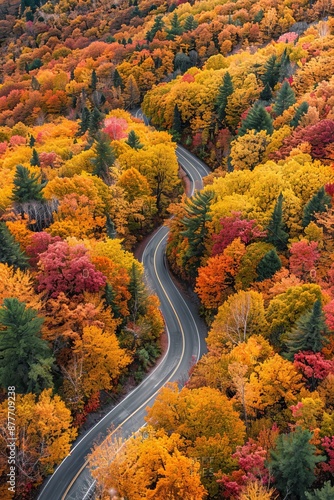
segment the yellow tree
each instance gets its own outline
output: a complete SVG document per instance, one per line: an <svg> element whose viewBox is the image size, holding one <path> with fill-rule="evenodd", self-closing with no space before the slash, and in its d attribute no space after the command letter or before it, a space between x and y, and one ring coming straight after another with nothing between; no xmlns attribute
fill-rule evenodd
<svg viewBox="0 0 334 500"><path fill-rule="evenodd" d="M227 301L218 309L218 313L212 325L212 327L208 335L207 342L209 350L216 349L221 352L225 347L232 347L247 340L247 338L254 334L262 334L266 335L268 327L265 317L263 298L261 294L251 291L249 292L241 291L229 297Z"/></svg>
<svg viewBox="0 0 334 500"><path fill-rule="evenodd" d="M84 328L82 338L75 341L73 351L77 360L79 365L82 361L82 382L85 395L89 396L93 393L105 389L111 389L122 371L131 361L130 356L120 347L115 333L103 331L94 326Z"/></svg>
<svg viewBox="0 0 334 500"><path fill-rule="evenodd" d="M43 477L53 472L55 466L68 455L71 443L78 433L72 425L72 418L69 410L59 396L52 396L52 389L42 391L38 398L32 394L18 395L16 402L16 451L16 493L19 497L26 489L27 485L32 483L36 485L40 483ZM4 454L0 453L7 461L6 446L9 441L8 426L8 402L4 401L0 407L0 446Z"/></svg>
<svg viewBox="0 0 334 500"><path fill-rule="evenodd" d="M178 434L167 435L163 430L156 431L149 426L138 433L126 442L116 441L103 443L102 447L97 447L89 458L92 475L100 482L101 496L105 499L110 491L120 496L137 500L144 498L152 498L162 500L180 498L189 498L189 500L199 500L204 498L206 492L200 481L199 464L182 453L184 449L184 442Z"/></svg>
<svg viewBox="0 0 334 500"><path fill-rule="evenodd" d="M151 195L151 190L147 180L145 176L140 173L137 169L133 167L124 171L120 176L117 182L117 185L123 188L125 192L125 196L127 200L131 203L136 199L140 197L147 196Z"/></svg>
<svg viewBox="0 0 334 500"><path fill-rule="evenodd" d="M218 390L206 387L190 390L184 387L180 392L175 382L161 390L152 407L147 409L147 414L146 421L156 429L163 429L167 432L176 432L186 439L189 444L194 443L198 437L204 436L205 438L214 437L218 434L222 436L227 436L232 447L236 446L242 442L245 430L244 425L241 421L238 414L233 407L233 403L222 394Z"/></svg>
<svg viewBox="0 0 334 500"><path fill-rule="evenodd" d="M156 206L159 213L161 212L164 200L164 196L169 196L180 183L178 179L178 164L174 147L168 144L156 144L150 148L149 153L150 162L145 165L141 172L147 179L153 191L156 198Z"/></svg>
<svg viewBox="0 0 334 500"><path fill-rule="evenodd" d="M41 306L40 297L34 292L34 286L33 277L29 271L21 271L20 269L16 269L6 264L0 263L0 306L4 299L12 297L19 299L21 301L26 303L27 307L40 310Z"/></svg>
<svg viewBox="0 0 334 500"><path fill-rule="evenodd" d="M302 285L292 286L283 293L277 295L272 299L266 312L266 317L270 326L271 338L273 343L279 345L280 336L286 331L290 331L302 314L309 310L312 307L316 300L323 300L321 289L318 285L312 284L304 284Z"/></svg>
<svg viewBox="0 0 334 500"><path fill-rule="evenodd" d="M257 366L254 371L250 376L249 382L246 386L246 405L250 414L257 411L261 413L265 412L277 404L283 405L283 409L295 402L298 394L303 386L302 376L291 362L282 358L279 354L275 355ZM282 406L276 409L277 414L282 411Z"/></svg>
<svg viewBox="0 0 334 500"><path fill-rule="evenodd" d="M254 130L250 130L244 135L235 139L231 145L231 163L235 170L242 170L246 169L253 170L254 167L262 163L268 145L270 141L270 136L264 131L257 132Z"/></svg>

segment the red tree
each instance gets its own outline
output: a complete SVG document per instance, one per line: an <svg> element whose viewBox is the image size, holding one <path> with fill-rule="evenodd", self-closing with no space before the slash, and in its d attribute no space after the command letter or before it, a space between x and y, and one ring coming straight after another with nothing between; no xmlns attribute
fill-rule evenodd
<svg viewBox="0 0 334 500"><path fill-rule="evenodd" d="M241 212L232 212L231 216L225 217L220 220L220 223L222 227L221 231L217 235L213 235L213 239L215 242L212 249L212 256L222 253L227 246L235 239L239 237L242 243L247 244L259 238L262 238L266 236L266 232L261 230L255 219L249 220L241 218Z"/></svg>
<svg viewBox="0 0 334 500"><path fill-rule="evenodd" d="M310 125L304 128L298 127L291 136L286 137L283 142L283 146L275 153L272 154L273 158L282 159L288 156L293 148L297 148L302 142L308 142L311 146L311 154L313 158L329 160L333 160L332 144L334 141L334 120L324 119L313 125Z"/></svg>
<svg viewBox="0 0 334 500"><path fill-rule="evenodd" d="M302 351L294 355L294 364L297 369L301 371L304 377L308 382L311 389L314 390L320 381L326 378L330 373L334 373L334 361L325 359L322 353L319 352L315 353L311 351Z"/></svg>
<svg viewBox="0 0 334 500"><path fill-rule="evenodd" d="M237 447L237 451L231 457L237 460L238 470L234 471L229 475L224 474L217 482L223 485L223 498L233 498L237 497L245 485L249 482L253 482L257 480L261 481L263 484L267 484L269 479L269 473L265 466L265 463L267 454L266 450L253 440L251 437L245 445Z"/></svg>
<svg viewBox="0 0 334 500"><path fill-rule="evenodd" d="M318 250L318 242L302 240L294 243L291 245L290 252L291 255L289 261L290 271L298 277L302 279L306 279L309 275L310 271L314 268L316 261L320 258L320 253Z"/></svg>
<svg viewBox="0 0 334 500"><path fill-rule="evenodd" d="M52 297L57 297L61 291L69 295L74 295L82 293L83 291L96 292L102 288L106 283L106 279L104 275L96 269L89 259L86 248L82 245L69 246L67 242L59 241L49 245L46 251L40 254L40 259L38 264L39 272L37 277L38 283L38 291L45 292Z"/></svg>
<svg viewBox="0 0 334 500"><path fill-rule="evenodd" d="M55 243L63 240L58 236L52 236L48 233L41 231L43 232L34 233L31 238L31 244L26 247L26 252L29 257L29 262L32 267L36 267L39 260L39 255L45 252L50 244Z"/></svg>

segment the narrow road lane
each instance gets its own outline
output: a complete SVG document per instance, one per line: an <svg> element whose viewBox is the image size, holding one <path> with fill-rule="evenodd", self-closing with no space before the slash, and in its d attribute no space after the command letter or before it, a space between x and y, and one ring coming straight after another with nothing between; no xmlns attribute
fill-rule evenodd
<svg viewBox="0 0 334 500"><path fill-rule="evenodd" d="M162 226L149 240L144 250L142 259L145 269L145 275L148 285L159 297L169 339L168 350L158 366L146 377L142 383L131 392L101 420L92 428L77 440L70 454L62 462L48 481L37 500L85 500L91 497L94 490L94 483L88 471L86 457L94 444L103 440L108 434L116 432L126 438L143 426L146 407L152 404L160 388L168 381L177 381L181 386L186 382L191 365L199 359L206 350L204 338L200 333L203 329L203 324L192 305L187 303L174 284L169 274L166 264L165 250L168 231L168 227ZM202 187L202 177L209 172L208 167L182 147L178 145L177 152L179 162L191 180L192 192Z"/></svg>

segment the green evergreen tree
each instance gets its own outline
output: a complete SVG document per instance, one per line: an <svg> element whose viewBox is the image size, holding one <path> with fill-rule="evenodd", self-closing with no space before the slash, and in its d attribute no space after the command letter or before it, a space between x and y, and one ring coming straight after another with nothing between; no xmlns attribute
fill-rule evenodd
<svg viewBox="0 0 334 500"><path fill-rule="evenodd" d="M277 59L276 55L272 55L265 64L264 69L264 73L261 77L261 79L264 85L268 83L272 90L275 86L278 82L279 78L280 65L277 61Z"/></svg>
<svg viewBox="0 0 334 500"><path fill-rule="evenodd" d="M96 138L97 135L100 129L102 120L102 113L95 107L94 106L94 110L91 112L89 120L89 128L88 126L89 136L92 138Z"/></svg>
<svg viewBox="0 0 334 500"><path fill-rule="evenodd" d="M32 152L32 157L30 161L30 165L33 166L40 166L40 163L39 156L35 148L34 148Z"/></svg>
<svg viewBox="0 0 334 500"><path fill-rule="evenodd" d="M181 136L182 130L182 121L181 114L177 105L176 103L174 107L173 120L173 125L172 130L178 140Z"/></svg>
<svg viewBox="0 0 334 500"><path fill-rule="evenodd" d="M2 387L15 386L18 393L31 393L38 394L44 389L53 386L51 371L53 360L51 351L46 341L41 338L40 331L44 319L39 317L37 311L26 307L26 304L15 298L5 298L0 309L0 357L1 361L0 366L0 384Z"/></svg>
<svg viewBox="0 0 334 500"><path fill-rule="evenodd" d="M291 121L290 122L290 126L295 127L297 127L303 115L307 113L309 106L309 105L307 102L303 101L298 107L295 112L295 114Z"/></svg>
<svg viewBox="0 0 334 500"><path fill-rule="evenodd" d="M33 135L30 135L29 142L29 146L32 148L34 145L36 141L36 140Z"/></svg>
<svg viewBox="0 0 334 500"><path fill-rule="evenodd" d="M254 23L260 23L262 20L264 16L264 12L263 9L260 9L256 14L254 17Z"/></svg>
<svg viewBox="0 0 334 500"><path fill-rule="evenodd" d="M128 139L125 142L132 148L136 150L142 149L143 148L143 144L141 144L139 137L133 130L131 130L128 135Z"/></svg>
<svg viewBox="0 0 334 500"><path fill-rule="evenodd" d="M102 296L103 299L105 304L105 308L110 307L112 311L115 318L119 318L121 316L120 314L120 310L116 302L116 295L117 295L111 284L107 283L104 290L104 294Z"/></svg>
<svg viewBox="0 0 334 500"><path fill-rule="evenodd" d="M82 113L80 125L79 135L82 135L88 130L90 121L90 112L88 108L86 107L84 107L82 111Z"/></svg>
<svg viewBox="0 0 334 500"><path fill-rule="evenodd" d="M111 218L109 214L107 214L106 219L106 231L108 238L113 239L115 239L117 234L115 229L115 225Z"/></svg>
<svg viewBox="0 0 334 500"><path fill-rule="evenodd" d="M35 173L31 173L28 168L21 165L17 165L15 174L14 179L14 186L12 198L14 202L23 203L31 201L43 201L44 199L42 194L42 190L45 186L46 182L40 183L40 175Z"/></svg>
<svg viewBox="0 0 334 500"><path fill-rule="evenodd" d="M267 82L264 87L260 94L260 99L264 101L268 102L272 100L272 93L271 88L268 82Z"/></svg>
<svg viewBox="0 0 334 500"><path fill-rule="evenodd" d="M113 79L113 83L115 88L123 88L123 82L122 78L117 69L115 69Z"/></svg>
<svg viewBox="0 0 334 500"><path fill-rule="evenodd" d="M93 69L91 76L91 86L90 84L92 91L95 91L97 87L97 77L95 69Z"/></svg>
<svg viewBox="0 0 334 500"><path fill-rule="evenodd" d="M279 81L282 82L288 76L288 72L290 65L290 58L288 54L287 53L287 49L285 49L281 57L279 65Z"/></svg>
<svg viewBox="0 0 334 500"><path fill-rule="evenodd" d="M197 191L193 197L186 201L186 209L187 215L181 220L186 229L181 234L188 239L188 249L184 257L184 264L186 272L188 272L191 278L195 278L197 274L197 270L200 265L201 259L204 254L205 248L205 239L208 233L207 222L211 220L210 212L210 204L213 198L213 192L209 191L202 192Z"/></svg>
<svg viewBox="0 0 334 500"><path fill-rule="evenodd" d="M233 172L234 170L234 168L232 162L231 156L228 156L227 161L227 171L229 172Z"/></svg>
<svg viewBox="0 0 334 500"><path fill-rule="evenodd" d="M21 251L19 243L15 240L4 222L0 222L0 263L7 264L16 268L24 269L28 268L28 259L22 251Z"/></svg>
<svg viewBox="0 0 334 500"><path fill-rule="evenodd" d="M287 336L286 344L287 348L287 358L292 361L295 354L301 351L307 351L320 352L324 346L328 341L325 335L328 333L320 300L317 300L314 304L312 309L310 312L303 314L297 322L295 327Z"/></svg>
<svg viewBox="0 0 334 500"><path fill-rule="evenodd" d="M226 72L223 78L223 84L219 87L215 107L217 111L217 116L219 121L222 122L226 116L226 112L225 112L228 101L228 97L234 92L233 82L229 72Z"/></svg>
<svg viewBox="0 0 334 500"><path fill-rule="evenodd" d="M287 81L284 81L280 89L277 94L275 101L274 107L274 111L278 117L279 116L282 115L284 111L294 104L296 100L295 98L295 94L293 90Z"/></svg>
<svg viewBox="0 0 334 500"><path fill-rule="evenodd" d="M282 497L301 500L306 500L305 491L311 486L315 479L314 471L317 463L322 462L325 458L316 454L316 447L309 442L314 435L308 430L304 430L299 427L294 431L288 434L282 434L278 436L275 449L270 451L271 458L269 464L269 469L275 480L275 487L281 493Z"/></svg>
<svg viewBox="0 0 334 500"><path fill-rule="evenodd" d="M264 108L260 103L256 103L251 109L246 117L243 121L238 131L238 136L242 136L246 134L250 130L254 130L259 133L262 130L266 131L270 135L273 131L272 119L268 112Z"/></svg>
<svg viewBox="0 0 334 500"><path fill-rule="evenodd" d="M110 144L110 140L107 136L103 134L99 134L97 137L94 149L95 153L95 157L91 159L91 160L94 165L94 169L93 174L101 178L107 185L111 186L111 181L110 168L113 164L115 160L115 155L113 150Z"/></svg>
<svg viewBox="0 0 334 500"><path fill-rule="evenodd" d="M196 22L193 16L194 15L189 15L186 19L184 25L184 32L186 32L194 30L198 25L197 20Z"/></svg>
<svg viewBox="0 0 334 500"><path fill-rule="evenodd" d="M334 499L334 486L331 485L330 481L326 481L320 489L313 490L313 492L305 492L305 496L307 500L327 500Z"/></svg>
<svg viewBox="0 0 334 500"><path fill-rule="evenodd" d="M162 19L163 19L163 15L159 15L155 17L153 27L146 33L146 37L145 37L148 42L152 42L155 36L158 31L162 31L165 25L165 24Z"/></svg>
<svg viewBox="0 0 334 500"><path fill-rule="evenodd" d="M182 74L183 73L187 71L193 65L190 57L186 54L182 52L178 52L175 57L174 60L174 71L180 70Z"/></svg>
<svg viewBox="0 0 334 500"><path fill-rule="evenodd" d="M171 22L171 25L170 29L167 30L167 37L165 37L169 40L174 40L176 36L178 36L182 34L183 33L183 29L180 23L177 13L175 12L173 15Z"/></svg>
<svg viewBox="0 0 334 500"><path fill-rule="evenodd" d="M275 249L272 249L264 255L264 256L259 262L257 267L258 281L262 281L266 279L271 278L277 271L281 269L282 265L281 261Z"/></svg>
<svg viewBox="0 0 334 500"><path fill-rule="evenodd" d="M321 187L319 190L304 207L303 214L302 223L305 228L309 223L315 220L317 214L326 211L331 205L331 198L326 192L324 187Z"/></svg>
<svg viewBox="0 0 334 500"><path fill-rule="evenodd" d="M285 251L287 248L287 246L289 235L286 231L286 227L283 218L283 208L282 210L283 202L283 196L281 192L276 203L274 209L271 219L267 227L267 234L266 241L273 244L277 250L281 251Z"/></svg>
<svg viewBox="0 0 334 500"><path fill-rule="evenodd" d="M130 318L135 324L139 315L145 314L147 305L147 291L143 279L143 277L137 265L133 262L130 272L130 281L128 287L131 296L128 302L128 307L130 314Z"/></svg>

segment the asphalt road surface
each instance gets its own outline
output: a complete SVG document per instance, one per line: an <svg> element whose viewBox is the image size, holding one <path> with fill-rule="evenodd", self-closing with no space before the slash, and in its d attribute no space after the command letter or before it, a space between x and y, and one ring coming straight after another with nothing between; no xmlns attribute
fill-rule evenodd
<svg viewBox="0 0 334 500"><path fill-rule="evenodd" d="M126 438L143 426L146 406L151 406L160 388L170 381L177 381L181 386L186 382L189 370L193 363L197 361L206 350L203 332L202 322L193 307L180 293L174 284L167 269L165 251L168 228L163 225L149 240L144 250L142 259L145 269L145 275L148 285L159 297L161 304L160 308L164 317L169 341L167 351L161 361L149 375L102 419L75 442L70 454L66 457L46 483L37 500L87 500L93 497L95 482L90 475L86 458L95 442L102 442L104 438L113 433ZM191 194L203 186L202 179L209 171L207 166L183 147L178 145L177 150L178 160L187 174L191 182ZM135 115L141 118L148 124L147 118L138 110Z"/></svg>

